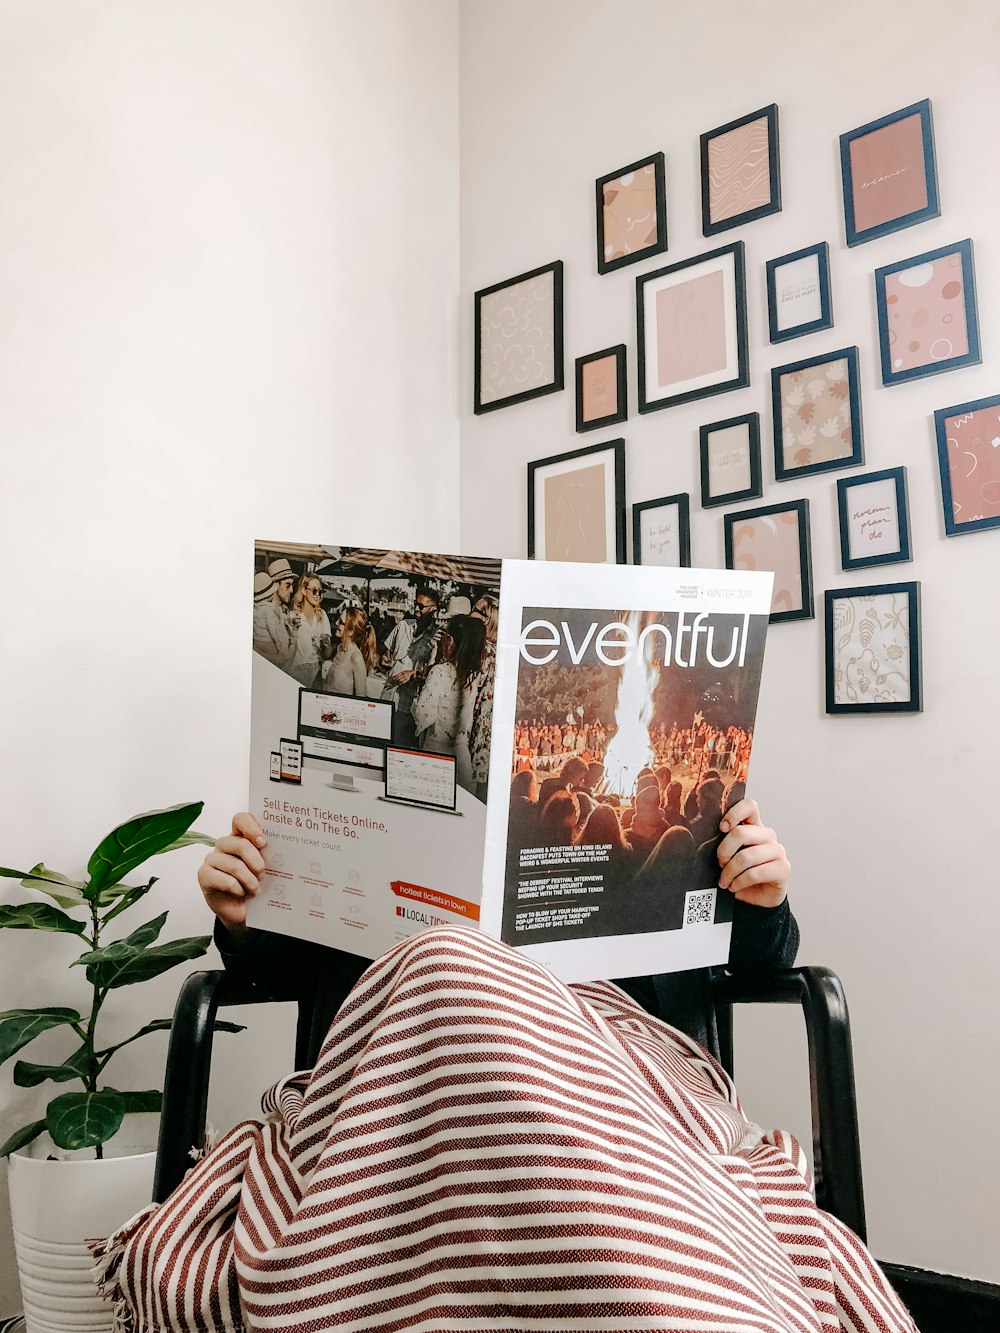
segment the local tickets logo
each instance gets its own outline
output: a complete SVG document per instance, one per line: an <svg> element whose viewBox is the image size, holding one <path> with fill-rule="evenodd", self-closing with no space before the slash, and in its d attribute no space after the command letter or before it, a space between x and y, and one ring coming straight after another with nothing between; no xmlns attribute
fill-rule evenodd
<svg viewBox="0 0 1000 1333"><path fill-rule="evenodd" d="M422 910L401 905L397 905L395 911L397 916L409 922L426 926L436 926L449 924L446 919L428 913Z"/></svg>

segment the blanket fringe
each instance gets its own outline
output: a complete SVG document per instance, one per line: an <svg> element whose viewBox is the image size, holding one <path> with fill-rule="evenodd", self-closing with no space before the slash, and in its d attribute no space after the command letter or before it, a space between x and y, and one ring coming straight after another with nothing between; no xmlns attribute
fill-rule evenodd
<svg viewBox="0 0 1000 1333"><path fill-rule="evenodd" d="M144 1322L137 1325L120 1281L120 1270L127 1244L135 1234L159 1208L160 1204L150 1203L109 1237L86 1240L86 1244L95 1261L91 1273L99 1295L112 1308L112 1333L145 1333Z"/></svg>

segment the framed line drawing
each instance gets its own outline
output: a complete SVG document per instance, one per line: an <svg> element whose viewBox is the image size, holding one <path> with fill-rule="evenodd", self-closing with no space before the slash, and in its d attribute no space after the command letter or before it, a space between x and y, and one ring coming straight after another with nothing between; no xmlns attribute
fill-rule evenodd
<svg viewBox="0 0 1000 1333"><path fill-rule="evenodd" d="M772 570L774 574L770 623L815 618L812 582L811 553L808 499L801 499L724 515L726 568L733 570Z"/></svg>
<svg viewBox="0 0 1000 1333"><path fill-rule="evenodd" d="M920 629L920 582L906 582L825 591L825 635L826 713L835 714L922 712Z"/></svg>
<svg viewBox="0 0 1000 1333"><path fill-rule="evenodd" d="M754 412L700 426L701 507L707 508L744 500L760 498L763 492L762 477L759 413Z"/></svg>
<svg viewBox="0 0 1000 1333"><path fill-rule="evenodd" d="M703 234L707 237L777 212L781 210L777 104L771 104L700 136L702 219Z"/></svg>
<svg viewBox="0 0 1000 1333"><path fill-rule="evenodd" d="M939 216L940 211L931 104L927 98L839 136L847 246L855 246Z"/></svg>
<svg viewBox="0 0 1000 1333"><path fill-rule="evenodd" d="M690 502L688 493L682 493L632 505L633 564L689 568L691 564L690 529Z"/></svg>
<svg viewBox="0 0 1000 1333"><path fill-rule="evenodd" d="M935 411L934 415L945 529L946 535L951 536L1000 526L1000 394Z"/></svg>
<svg viewBox="0 0 1000 1333"><path fill-rule="evenodd" d="M773 368L771 372L775 479L779 481L863 463L863 438L858 378L858 347L849 347L801 361Z"/></svg>
<svg viewBox="0 0 1000 1333"><path fill-rule="evenodd" d="M619 423L627 419L626 348L623 343L576 359L575 365L576 407L576 432L583 432Z"/></svg>
<svg viewBox="0 0 1000 1333"><path fill-rule="evenodd" d="M883 386L892 385L982 362L979 334L972 241L967 239L875 270L875 282Z"/></svg>
<svg viewBox="0 0 1000 1333"><path fill-rule="evenodd" d="M663 252L668 249L666 206L665 161L663 152L658 152L596 180L596 228L598 273L604 274Z"/></svg>
<svg viewBox="0 0 1000 1333"><path fill-rule="evenodd" d="M618 439L528 463L528 558L591 563L625 563L625 441Z"/></svg>
<svg viewBox="0 0 1000 1333"><path fill-rule="evenodd" d="M563 263L556 261L475 293L475 334L474 413L481 414L564 389L563 330Z"/></svg>
<svg viewBox="0 0 1000 1333"><path fill-rule="evenodd" d="M636 278L639 411L645 413L749 385L746 307L745 257L743 242L736 243Z"/></svg>
<svg viewBox="0 0 1000 1333"><path fill-rule="evenodd" d="M827 242L821 242L766 262L769 338L771 344L833 327L833 319L829 266L829 248Z"/></svg>
<svg viewBox="0 0 1000 1333"><path fill-rule="evenodd" d="M842 569L849 570L911 560L906 469L901 466L879 471L837 479L840 544Z"/></svg>

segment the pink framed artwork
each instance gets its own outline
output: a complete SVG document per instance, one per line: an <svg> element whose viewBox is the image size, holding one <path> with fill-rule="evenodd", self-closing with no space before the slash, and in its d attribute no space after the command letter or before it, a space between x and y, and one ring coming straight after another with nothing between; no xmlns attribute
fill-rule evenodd
<svg viewBox="0 0 1000 1333"><path fill-rule="evenodd" d="M875 281L883 384L887 386L981 362L972 241L968 239L875 270Z"/></svg>
<svg viewBox="0 0 1000 1333"><path fill-rule="evenodd" d="M774 574L770 623L814 618L808 499L725 514L725 550L726 568L733 570L771 570Z"/></svg>
<svg viewBox="0 0 1000 1333"><path fill-rule="evenodd" d="M951 536L1000 526L1000 394L934 411L946 535Z"/></svg>
<svg viewBox="0 0 1000 1333"><path fill-rule="evenodd" d="M841 135L840 143L846 238L851 247L938 216L940 212L931 105L926 99Z"/></svg>

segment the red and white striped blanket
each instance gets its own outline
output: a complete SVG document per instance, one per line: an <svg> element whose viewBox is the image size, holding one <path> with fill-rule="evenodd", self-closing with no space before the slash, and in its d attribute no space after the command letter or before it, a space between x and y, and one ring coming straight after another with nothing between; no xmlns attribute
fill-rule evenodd
<svg viewBox="0 0 1000 1333"><path fill-rule="evenodd" d="M401 1333L488 1330L647 1330L712 1333L916 1330L860 1240L814 1205L808 1168L796 1141L783 1133L762 1134L744 1115L730 1079L695 1042L648 1015L610 982L566 987L541 968L475 931L431 930L391 950L368 970L333 1023L313 1074L291 1076L265 1097L266 1122L238 1125L193 1169L170 1199L141 1213L96 1250L104 1292L128 1333L272 1330Z"/></svg>

